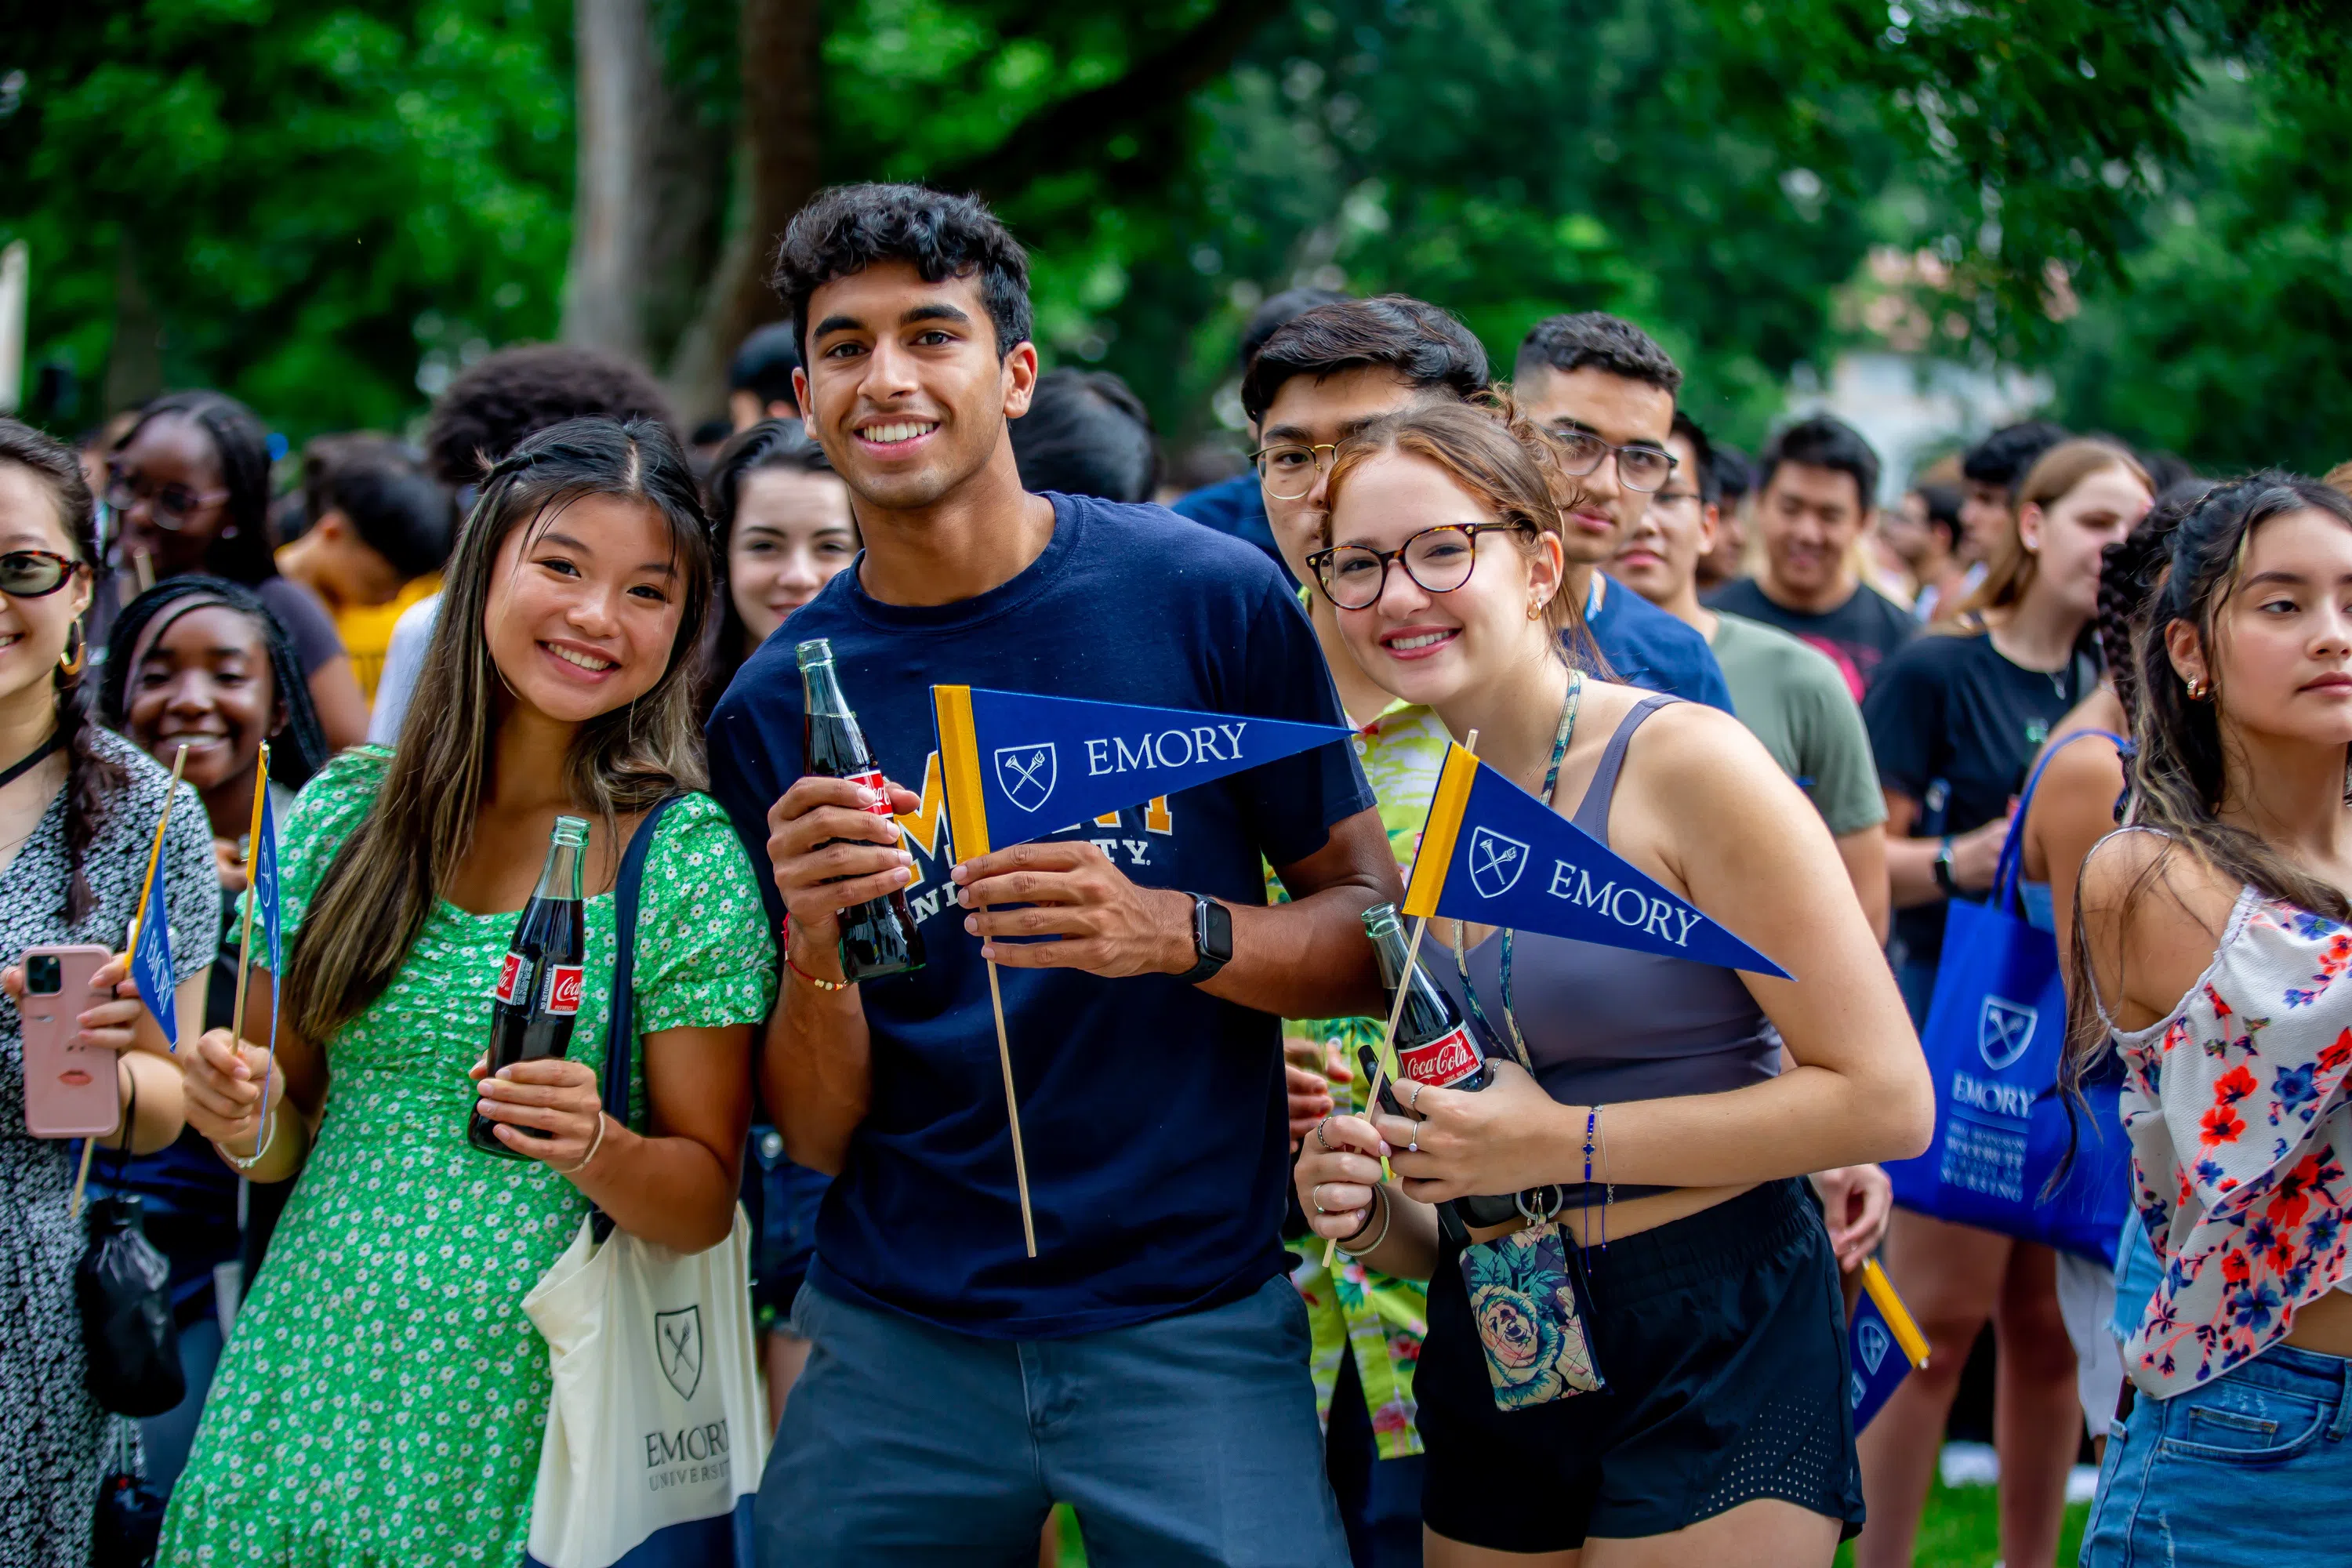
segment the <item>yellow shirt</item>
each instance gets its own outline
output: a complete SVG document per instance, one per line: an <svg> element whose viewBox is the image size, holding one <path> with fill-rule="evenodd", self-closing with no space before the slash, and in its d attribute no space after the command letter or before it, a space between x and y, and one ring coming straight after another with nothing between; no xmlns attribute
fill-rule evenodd
<svg viewBox="0 0 2352 1568"><path fill-rule="evenodd" d="M416 602L441 590L441 576L436 573L410 581L391 602L381 605L349 608L335 616L335 625L366 700L373 704L394 627L401 614Z"/></svg>

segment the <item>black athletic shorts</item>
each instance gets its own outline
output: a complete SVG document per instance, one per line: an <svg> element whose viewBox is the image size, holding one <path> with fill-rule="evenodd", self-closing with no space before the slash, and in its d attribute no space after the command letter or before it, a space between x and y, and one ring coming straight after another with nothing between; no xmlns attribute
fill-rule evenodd
<svg viewBox="0 0 2352 1568"><path fill-rule="evenodd" d="M1429 1294L1429 1330L1414 1383L1427 1459L1423 1510L1428 1528L1451 1540L1498 1551L1531 1552L1576 1549L1590 1536L1627 1540L1669 1533L1759 1498L1780 1499L1841 1521L1844 1537L1857 1533L1864 1517L1850 1410L1845 1323L1838 1271L1822 1219L1795 1180L1769 1184L1696 1215L1585 1252L1596 1321L1589 1326L1604 1388L1508 1414L1496 1409L1454 1247L1444 1249Z"/></svg>

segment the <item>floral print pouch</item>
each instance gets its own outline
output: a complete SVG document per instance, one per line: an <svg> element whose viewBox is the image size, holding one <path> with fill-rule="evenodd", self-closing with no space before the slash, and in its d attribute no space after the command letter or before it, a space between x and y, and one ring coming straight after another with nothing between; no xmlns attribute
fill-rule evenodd
<svg viewBox="0 0 2352 1568"><path fill-rule="evenodd" d="M1471 1310L1480 1338L1496 1406L1505 1411L1522 1409L1603 1387L1587 1331L1587 1295L1559 1224L1553 1219L1465 1249L1460 1259Z"/></svg>

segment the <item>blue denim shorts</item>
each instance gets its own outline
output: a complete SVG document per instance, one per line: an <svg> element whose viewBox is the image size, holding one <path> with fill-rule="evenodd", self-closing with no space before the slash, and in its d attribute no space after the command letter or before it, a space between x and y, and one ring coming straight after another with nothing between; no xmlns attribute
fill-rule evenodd
<svg viewBox="0 0 2352 1568"><path fill-rule="evenodd" d="M2127 1420L2113 1423L2080 1561L2084 1568L2338 1568L2351 1558L2340 1522L2346 1500L2352 1495L2352 1362L2280 1344L2231 1373L2164 1401L2139 1395Z"/></svg>

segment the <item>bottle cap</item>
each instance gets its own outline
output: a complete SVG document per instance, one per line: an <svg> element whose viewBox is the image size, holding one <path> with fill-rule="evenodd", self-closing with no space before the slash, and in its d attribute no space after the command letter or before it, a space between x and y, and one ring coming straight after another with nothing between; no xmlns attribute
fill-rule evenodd
<svg viewBox="0 0 2352 1568"><path fill-rule="evenodd" d="M574 847L584 847L588 839L590 826L586 819L567 816L559 816L555 821L552 836L554 843Z"/></svg>
<svg viewBox="0 0 2352 1568"><path fill-rule="evenodd" d="M833 658L828 639L815 638L800 642L796 647L797 665L800 668L806 669L817 664L830 663Z"/></svg>
<svg viewBox="0 0 2352 1568"><path fill-rule="evenodd" d="M1381 902L1366 909L1360 917L1368 935L1377 937L1399 930L1400 922L1397 908L1392 904Z"/></svg>

